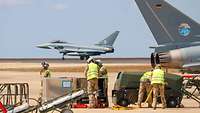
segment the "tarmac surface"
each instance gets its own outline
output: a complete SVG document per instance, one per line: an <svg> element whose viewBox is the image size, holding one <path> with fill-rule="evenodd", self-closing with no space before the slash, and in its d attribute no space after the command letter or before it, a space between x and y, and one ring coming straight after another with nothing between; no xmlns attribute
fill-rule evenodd
<svg viewBox="0 0 200 113"><path fill-rule="evenodd" d="M146 106L147 105L143 105L145 108L139 108L138 109L136 105L131 105L132 109L130 110L112 110L111 107L113 106L112 101L112 97L111 93L113 88L117 73L120 71L138 71L138 70L142 71L149 70L150 68L149 59L134 59L136 58L130 59L113 59L113 60L109 58L110 59L101 59L104 63L105 61L106 68L108 65L109 69L111 69L116 67L119 69L112 71L108 70L109 74L108 75L109 82L108 93L109 98L110 108L100 109L73 109L74 113L103 113L101 112L110 113L133 113L131 112L140 113L145 113L143 112L150 113L198 113L200 112L199 105L198 103L190 99L183 98L182 104L186 107L182 108L169 108L163 109L159 108L156 110L154 110L150 108L146 108ZM30 91L30 97L34 98L38 98L39 94L41 77L40 77L38 69L39 69L40 69L40 62L44 60L42 59L0 59L0 83L29 83ZM63 61L58 59L47 59L47 60L50 64L56 71L52 73L52 77L84 77L83 74L81 67L85 67L85 61L81 61L77 59ZM60 71L55 69L60 68L67 68L65 67L70 68L70 67L78 69L78 71L70 70L68 69ZM37 69L37 70L32 71L32 69ZM12 70L13 68L19 70ZM136 69L130 69L132 68L138 68Z"/></svg>

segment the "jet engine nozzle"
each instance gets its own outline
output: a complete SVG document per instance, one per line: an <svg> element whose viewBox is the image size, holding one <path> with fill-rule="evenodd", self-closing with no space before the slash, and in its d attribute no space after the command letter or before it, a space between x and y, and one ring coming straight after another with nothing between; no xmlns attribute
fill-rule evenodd
<svg viewBox="0 0 200 113"><path fill-rule="evenodd" d="M182 64L183 64L183 60L180 52L182 51L179 50L173 50L168 52L152 53L151 56L151 63L152 67L155 67L156 64L160 64L164 67L171 68L181 68Z"/></svg>

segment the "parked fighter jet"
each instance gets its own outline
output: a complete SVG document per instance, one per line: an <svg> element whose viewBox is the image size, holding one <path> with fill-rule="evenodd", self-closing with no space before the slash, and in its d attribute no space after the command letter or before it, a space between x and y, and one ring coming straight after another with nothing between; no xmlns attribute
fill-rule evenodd
<svg viewBox="0 0 200 113"><path fill-rule="evenodd" d="M155 64L160 64L166 67L171 68L176 68L189 69L195 71L196 71L200 70L200 25L189 17L184 14L168 3L163 0L135 0L145 20L154 36L155 39L158 45L157 47L151 47L155 49L155 52L151 54L151 60L152 66L155 66Z"/></svg>
<svg viewBox="0 0 200 113"><path fill-rule="evenodd" d="M91 46L83 46L76 44L66 42L58 40L57 41L53 41L48 43L37 45L38 48L49 49L55 49L59 51L59 53L63 54L63 56L62 58L63 60L65 55L72 56L80 56L81 61L82 60L90 58L88 57L90 56L94 56L109 53L113 53L114 51L113 45L119 33L119 31L116 31L113 33L108 37L98 43Z"/></svg>

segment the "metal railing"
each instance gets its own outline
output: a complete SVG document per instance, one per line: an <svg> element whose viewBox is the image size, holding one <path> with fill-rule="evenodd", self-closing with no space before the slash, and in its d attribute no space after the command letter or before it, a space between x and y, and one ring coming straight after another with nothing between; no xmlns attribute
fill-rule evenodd
<svg viewBox="0 0 200 113"><path fill-rule="evenodd" d="M28 83L3 83L1 84L0 85L0 100L3 105L9 107L9 106L13 106L17 104L21 105L25 99L29 104L28 100L29 102L29 87Z"/></svg>

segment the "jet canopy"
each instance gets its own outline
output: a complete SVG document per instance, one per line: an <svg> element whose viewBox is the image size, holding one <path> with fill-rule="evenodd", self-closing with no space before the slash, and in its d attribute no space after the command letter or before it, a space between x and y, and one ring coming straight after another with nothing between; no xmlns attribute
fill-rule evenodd
<svg viewBox="0 0 200 113"><path fill-rule="evenodd" d="M64 44L68 43L68 42L60 40L54 40L49 43L59 43Z"/></svg>

